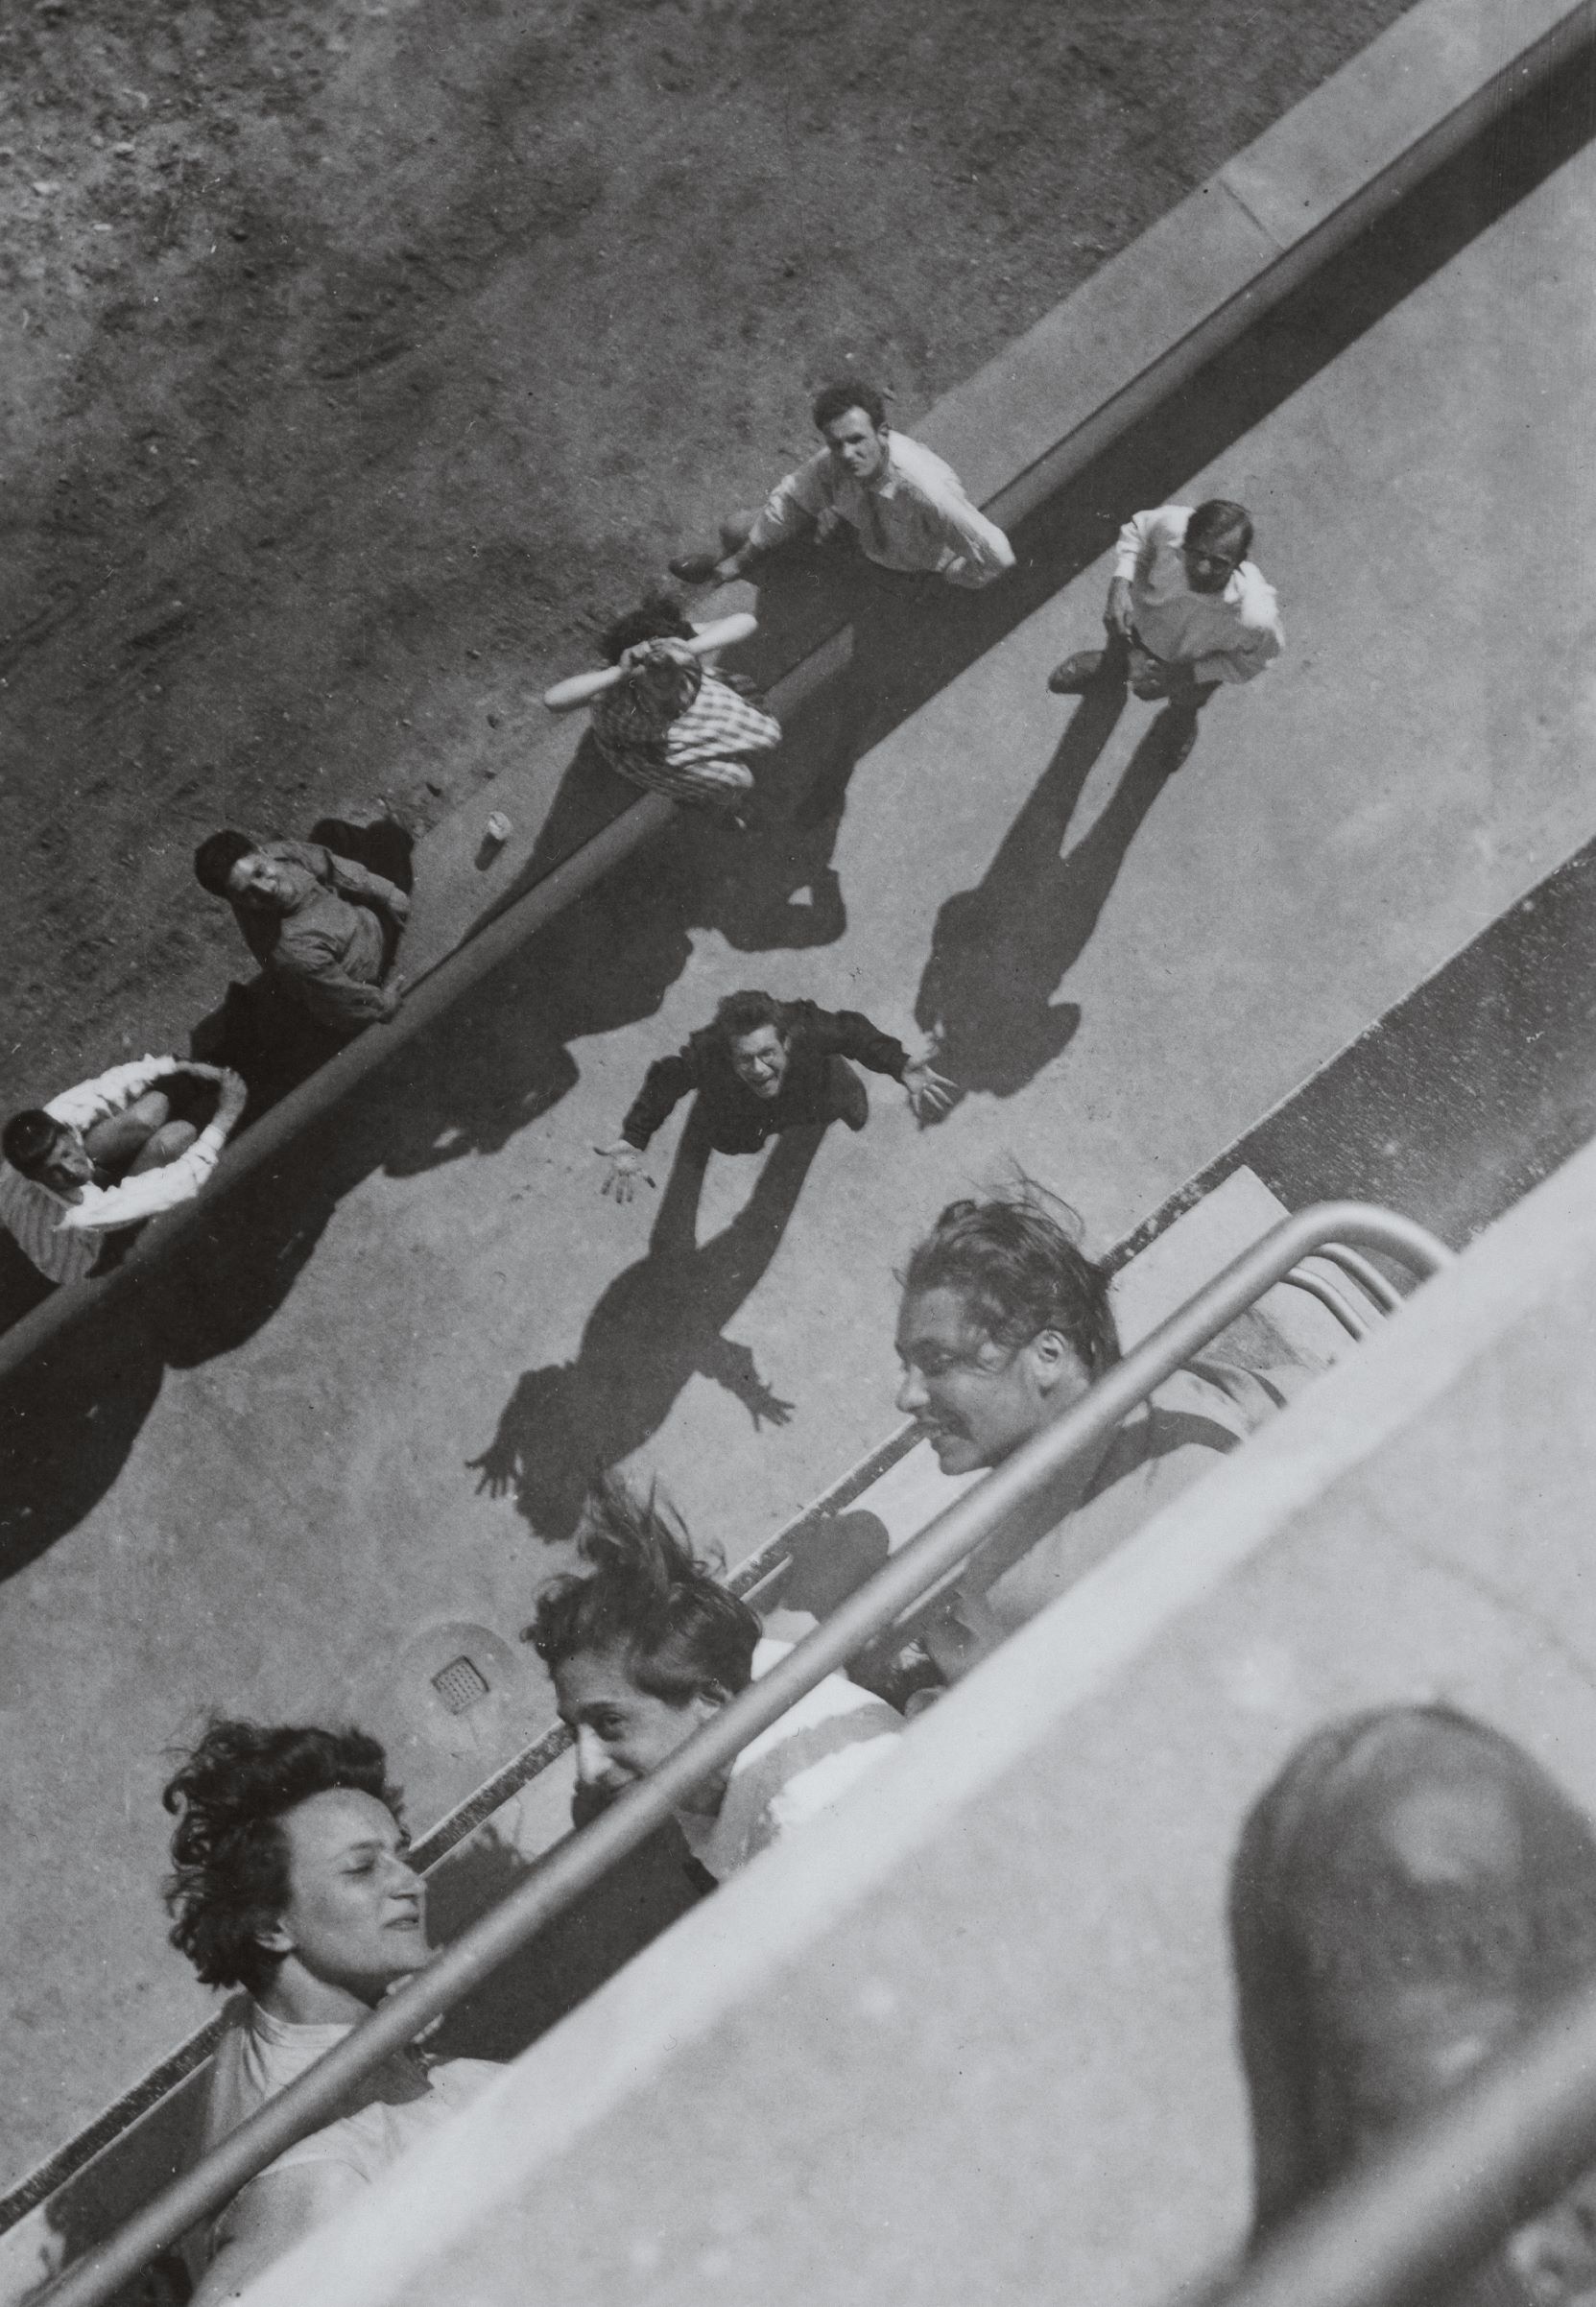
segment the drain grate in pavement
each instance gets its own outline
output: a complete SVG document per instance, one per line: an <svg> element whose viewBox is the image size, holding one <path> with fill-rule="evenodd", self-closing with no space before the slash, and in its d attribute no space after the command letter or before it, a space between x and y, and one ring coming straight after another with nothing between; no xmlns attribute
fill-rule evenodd
<svg viewBox="0 0 1596 2307"><path fill-rule="evenodd" d="M463 1715L489 1695L489 1685L478 1668L469 1657L463 1654L454 1659L432 1677L433 1686L449 1713L456 1716Z"/></svg>

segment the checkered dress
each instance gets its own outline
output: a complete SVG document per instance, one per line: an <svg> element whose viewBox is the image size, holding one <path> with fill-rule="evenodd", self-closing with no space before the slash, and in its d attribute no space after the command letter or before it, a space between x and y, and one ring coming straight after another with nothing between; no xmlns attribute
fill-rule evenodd
<svg viewBox="0 0 1596 2307"><path fill-rule="evenodd" d="M685 644L666 639L643 644L630 654L628 678L596 700L590 712L595 740L607 764L634 784L679 801L725 803L752 784L745 756L774 749L781 740L780 725L704 669Z"/></svg>

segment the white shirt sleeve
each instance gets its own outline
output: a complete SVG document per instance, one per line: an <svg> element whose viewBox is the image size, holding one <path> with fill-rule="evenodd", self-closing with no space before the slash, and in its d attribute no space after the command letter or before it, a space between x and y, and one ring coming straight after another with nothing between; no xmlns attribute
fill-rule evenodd
<svg viewBox="0 0 1596 2307"><path fill-rule="evenodd" d="M1275 590L1251 561L1242 563L1237 575L1239 586L1237 638L1229 648L1211 653L1194 663L1193 672L1197 679L1240 683L1256 678L1283 651L1284 637Z"/></svg>
<svg viewBox="0 0 1596 2307"><path fill-rule="evenodd" d="M1190 508L1179 505L1170 505L1136 512L1122 527L1116 544L1113 578L1134 582L1145 547L1161 532L1175 539L1181 535L1190 517Z"/></svg>
<svg viewBox="0 0 1596 2307"><path fill-rule="evenodd" d="M941 508L956 556L940 572L946 582L972 590L991 583L1014 566L1015 555L1006 535L963 494Z"/></svg>
<svg viewBox="0 0 1596 2307"><path fill-rule="evenodd" d="M185 1069L183 1060L170 1055L157 1058L150 1056L110 1068L100 1076L58 1095L44 1108L53 1119L83 1131L99 1121L119 1114L157 1082L176 1071Z"/></svg>
<svg viewBox="0 0 1596 2307"><path fill-rule="evenodd" d="M939 534L944 557L936 571L945 582L965 589L977 589L998 579L1014 565L1014 553L1006 534L973 504L956 471L923 443L894 431L890 437L894 468Z"/></svg>
<svg viewBox="0 0 1596 2307"><path fill-rule="evenodd" d="M778 483L755 519L749 543L762 552L794 541L809 534L830 509L830 456L823 450Z"/></svg>
<svg viewBox="0 0 1596 2307"><path fill-rule="evenodd" d="M227 1070L224 1076L216 1116L185 1153L170 1163L130 1177L110 1188L86 1190L83 1201L66 1206L58 1232L83 1232L108 1230L139 1223L195 1198L210 1176L246 1100L246 1086L238 1075Z"/></svg>

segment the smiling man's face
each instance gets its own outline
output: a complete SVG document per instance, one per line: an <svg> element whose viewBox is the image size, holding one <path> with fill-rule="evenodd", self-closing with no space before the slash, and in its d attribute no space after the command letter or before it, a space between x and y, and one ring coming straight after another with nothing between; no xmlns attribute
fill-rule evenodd
<svg viewBox="0 0 1596 2307"><path fill-rule="evenodd" d="M952 1288L941 1286L905 1294L897 1330L897 1352L905 1373L896 1397L898 1409L914 1416L946 1474L961 1474L995 1465L1084 1394L1091 1382L1084 1362L1056 1331L1046 1329L1015 1348L999 1344L974 1320L964 1296Z"/></svg>
<svg viewBox="0 0 1596 2307"><path fill-rule="evenodd" d="M728 1046L730 1065L738 1080L755 1095L768 1102L777 1097L787 1073L790 1054L788 1045L776 1026L768 1023L731 1039Z"/></svg>
<svg viewBox="0 0 1596 2307"><path fill-rule="evenodd" d="M294 895L296 883L285 863L252 851L235 862L227 875L227 892L252 911L270 912L285 908Z"/></svg>
<svg viewBox="0 0 1596 2307"><path fill-rule="evenodd" d="M575 1653L555 1666L554 1678L560 1716L575 1739L579 1787L588 1796L609 1800L658 1767L705 1722L723 1701L708 1693L676 1703L645 1690L635 1681L623 1650L611 1648ZM726 1783L725 1772L699 1791L685 1807L715 1809Z"/></svg>

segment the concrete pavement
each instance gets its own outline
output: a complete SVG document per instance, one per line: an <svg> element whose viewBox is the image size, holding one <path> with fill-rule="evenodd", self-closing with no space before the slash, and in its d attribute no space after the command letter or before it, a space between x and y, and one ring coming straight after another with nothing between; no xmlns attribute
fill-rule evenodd
<svg viewBox="0 0 1596 2307"><path fill-rule="evenodd" d="M1180 488L1248 501L1287 618L1288 654L1259 685L1216 699L1192 762L1164 781L1133 702L1110 729L1043 687L1050 663L1092 637L1108 570L1102 561L1003 636L858 763L827 881L825 831L793 834L762 857L685 832L642 860L372 1089L285 1174L307 1222L274 1239L261 1319L229 1349L152 1367L148 1338L127 1334L121 1401L139 1410L120 1470L11 1580L0 1617L3 1727L16 1803L74 1858L13 1868L0 1902L26 2004L6 2037L18 2080L11 2150L19 2170L182 2033L206 2006L160 1939L158 1785L166 1748L208 1707L405 1721L440 1627L484 1626L505 1643L507 1690L412 1793L419 1817L548 1719L547 1697L512 1639L560 1549L577 1484L595 1454L657 1473L700 1534L737 1559L891 1423L893 1264L943 1201L1020 1166L1068 1196L1100 1247L1117 1237L1588 835L1593 595L1580 577L1596 477L1562 417L1590 365L1589 263L1596 157L1581 154ZM656 1198L621 1212L599 1201L596 1159L649 1061L743 983L860 1008L918 1042L917 1018L940 1024L970 1093L942 1126L921 1132L887 1082L864 1135L830 1134L793 1205L748 1162L712 1162L696 1219L651 1250ZM192 1335L227 1337L227 1304L188 1307ZM465 1464L486 1456L512 1483L494 1498ZM676 1124L654 1173L665 1190Z"/></svg>

